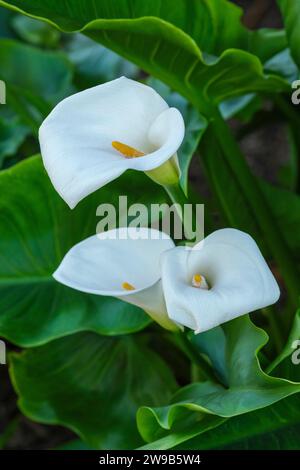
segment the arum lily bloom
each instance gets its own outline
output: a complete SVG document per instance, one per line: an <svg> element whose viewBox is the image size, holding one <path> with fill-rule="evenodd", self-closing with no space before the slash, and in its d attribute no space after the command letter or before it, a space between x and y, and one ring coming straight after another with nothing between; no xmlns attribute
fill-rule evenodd
<svg viewBox="0 0 300 470"><path fill-rule="evenodd" d="M160 262L161 254L175 246L172 239L158 231L145 228L120 228L89 237L72 248L66 255L53 276L59 282L77 290L98 295L113 296L142 308L158 323L163 327L170 330L178 330L176 324L168 318L161 285Z"/></svg>
<svg viewBox="0 0 300 470"><path fill-rule="evenodd" d="M279 297L279 288L255 241L248 235L240 231L232 229L217 230L192 248L175 247L173 241L166 235L154 230L146 229L122 228L91 237L74 246L67 254L54 275L56 280L75 289L95 294L114 296L141 307L156 321L165 328L172 330L177 329L177 324L189 327L197 333L205 331L239 316L275 303Z"/></svg>
<svg viewBox="0 0 300 470"><path fill-rule="evenodd" d="M56 190L72 209L78 202L91 193L118 177L128 169L144 171L160 184L168 185L176 183L180 175L176 153L184 137L184 121L179 111L175 108L170 108L155 90L138 82L123 77L107 83L91 88L67 98L57 105L45 120L40 128L39 135L42 156L45 167Z"/></svg>
<svg viewBox="0 0 300 470"><path fill-rule="evenodd" d="M213 233L192 248L177 247L164 253L161 265L163 289L169 317L180 324L188 327L199 333L215 327L236 317L273 304L278 300L280 292L276 281L254 240L247 234L235 229L222 229Z"/></svg>

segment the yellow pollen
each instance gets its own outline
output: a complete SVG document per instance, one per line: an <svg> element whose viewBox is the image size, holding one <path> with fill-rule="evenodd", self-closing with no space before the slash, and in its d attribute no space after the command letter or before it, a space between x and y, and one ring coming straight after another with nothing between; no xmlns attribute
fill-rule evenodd
<svg viewBox="0 0 300 470"><path fill-rule="evenodd" d="M193 287L208 290L209 288L209 287L206 280L204 276L199 274L200 273L197 273L193 275L192 280L192 285Z"/></svg>
<svg viewBox="0 0 300 470"><path fill-rule="evenodd" d="M145 155L144 153L134 148L123 143L117 141L113 141L111 146L127 158L133 158L140 157Z"/></svg>
<svg viewBox="0 0 300 470"><path fill-rule="evenodd" d="M135 287L133 286L127 282L123 282L122 284L122 288L125 290L130 291L135 290Z"/></svg>

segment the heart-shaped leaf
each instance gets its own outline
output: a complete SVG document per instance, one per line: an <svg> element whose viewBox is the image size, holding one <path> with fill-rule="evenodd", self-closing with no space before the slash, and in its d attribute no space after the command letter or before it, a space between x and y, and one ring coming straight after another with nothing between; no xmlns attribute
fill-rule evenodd
<svg viewBox="0 0 300 470"><path fill-rule="evenodd" d="M128 205L135 202L137 198L145 204L166 202L166 197L162 189L157 188L152 181L141 173L127 173L116 182L108 185L84 200L75 210L71 211L54 190L44 169L40 157L33 157L0 174L0 224L2 249L0 255L0 335L19 345L27 346L41 344L61 336L83 330L92 330L104 334L122 334L139 330L149 324L149 318L139 309L114 298L90 295L70 289L54 281L52 274L59 264L63 256L74 244L96 232L96 226L99 220L96 216L96 209L100 203L111 203L118 209L119 195L128 194Z"/></svg>
<svg viewBox="0 0 300 470"><path fill-rule="evenodd" d="M0 78L6 83L7 103L37 135L39 125L42 120L51 110L54 104L72 92L71 84L73 73L72 65L62 53L56 52L44 51L11 39L0 39L0 61L1 65Z"/></svg>
<svg viewBox="0 0 300 470"><path fill-rule="evenodd" d="M282 49L286 39L280 37L279 41L269 40L270 36L264 33L256 34L250 32L241 26L240 21L241 11L229 2L222 0L192 0L188 3L181 1L174 10L172 0L139 2L115 0L113 14L110 5L110 0L103 1L95 6L95 1L71 0L67 5L63 2L35 0L11 0L0 1L1 5L9 7L30 15L45 19L64 31L70 32L80 30L92 38L132 61L176 90L193 102L195 106L205 114L212 114L212 104L216 105L225 99L252 91L287 90L289 85L278 76L265 76L260 61L252 52L261 53L264 59L269 58Z"/></svg>
<svg viewBox="0 0 300 470"><path fill-rule="evenodd" d="M167 402L171 394L176 388L176 383L171 372L163 361L152 351L147 346L142 339L136 336L112 338L103 337L92 333L79 333L18 354L11 355L11 374L14 386L19 396L19 406L24 414L33 420L50 424L59 424L69 427L94 448L109 449L132 449L142 443L136 427L135 416L137 408L144 403L152 406Z"/></svg>
<svg viewBox="0 0 300 470"><path fill-rule="evenodd" d="M215 427L222 423L222 419L240 415L252 411L263 408L300 391L300 383L294 383L284 379L272 377L263 372L258 361L257 354L267 340L267 336L264 331L256 327L247 316L243 316L208 332L195 336L192 340L200 352L207 356L217 372L220 379L220 383L209 381L194 383L183 388L176 393L168 407L153 408L145 407L140 408L137 416L139 429L145 440L150 442L159 439L176 445L191 437L191 432L201 434L210 427ZM169 441L164 437L170 433ZM155 445L159 445L160 441L156 441ZM152 443L149 448L154 448Z"/></svg>
<svg viewBox="0 0 300 470"><path fill-rule="evenodd" d="M201 435L184 443L183 449L228 449L295 450L299 449L300 425L299 395L296 394L285 399L266 408L232 418L227 420L223 425L218 428ZM294 382L300 382L299 351L300 327L300 310L298 310L290 336L284 349L269 369L275 376L283 376ZM175 448L179 449L180 445Z"/></svg>
<svg viewBox="0 0 300 470"><path fill-rule="evenodd" d="M116 77L123 76L134 79L138 77L139 69L133 64L127 61L112 51L104 47L100 44L81 34L75 34L66 46L66 51L69 59L75 67L76 84L78 82L81 88L86 88L115 79Z"/></svg>

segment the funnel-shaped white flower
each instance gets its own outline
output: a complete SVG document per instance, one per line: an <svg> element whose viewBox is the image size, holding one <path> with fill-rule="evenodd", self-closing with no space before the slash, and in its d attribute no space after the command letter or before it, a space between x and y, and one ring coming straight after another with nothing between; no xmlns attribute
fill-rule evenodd
<svg viewBox="0 0 300 470"><path fill-rule="evenodd" d="M141 307L164 328L176 330L178 324L191 328L197 333L205 331L239 316L275 303L278 299L280 294L278 285L254 240L249 235L234 229L224 229L216 231L192 248L175 247L173 241L165 234L152 229L121 228L90 237L76 245L67 253L54 275L55 279L68 286L81 291L101 295L114 296Z"/></svg>
<svg viewBox="0 0 300 470"><path fill-rule="evenodd" d="M53 275L56 280L70 287L80 291L100 295L113 296L138 306L145 310L154 320L166 329L175 330L179 328L168 318L161 285L160 258L162 253L174 247L174 243L167 235L155 230L144 228L139 229L133 228L121 228L92 236L74 246L66 255Z"/></svg>
<svg viewBox="0 0 300 470"><path fill-rule="evenodd" d="M176 153L184 137L184 122L179 110L170 108L155 90L138 82L123 77L113 81L91 88L67 98L57 105L43 123L40 129L39 136L42 156L45 167L56 190L72 209L83 198L119 176L128 169L147 171L153 170L171 159L176 167ZM173 171L178 176L177 166Z"/></svg>
<svg viewBox="0 0 300 470"><path fill-rule="evenodd" d="M280 292L277 283L254 240L248 235L238 230L232 229L223 229L215 232L190 249L178 247L168 251L162 255L162 278L164 294L169 317L178 323L193 329L197 333L205 331L239 316L275 303L279 299Z"/></svg>

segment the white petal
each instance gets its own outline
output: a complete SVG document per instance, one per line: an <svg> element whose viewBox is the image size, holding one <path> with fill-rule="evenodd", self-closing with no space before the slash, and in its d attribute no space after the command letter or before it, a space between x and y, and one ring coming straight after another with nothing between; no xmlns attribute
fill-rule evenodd
<svg viewBox="0 0 300 470"><path fill-rule="evenodd" d="M176 331L181 328L174 322L168 316L164 297L163 292L161 279L152 286L136 293L135 291L131 291L130 295L119 297L122 300L135 305L143 309L150 317L164 328L172 331Z"/></svg>
<svg viewBox="0 0 300 470"><path fill-rule="evenodd" d="M114 296L141 307L159 323L166 327L174 329L174 325L167 316L160 280L160 257L163 252L174 247L174 243L167 235L152 229L120 228L87 238L70 249L53 275L56 280L70 287L80 291L99 295ZM125 282L133 286L136 290L124 290L121 285Z"/></svg>
<svg viewBox="0 0 300 470"><path fill-rule="evenodd" d="M183 140L185 131L183 118L179 111L175 108L168 108L159 115L152 124L148 133L148 140L151 144L152 148L157 149L157 150L147 154L145 156L128 160L128 168L144 171L149 171L161 165L171 157L175 155Z"/></svg>
<svg viewBox="0 0 300 470"><path fill-rule="evenodd" d="M43 123L40 129L39 136L42 155L45 167L55 188L72 209L81 199L119 176L127 169L150 170L164 162L176 152L183 138L184 126L181 114L174 108L169 109L168 105L152 88L129 79L122 78L91 88L67 98L57 105ZM133 147L147 154L145 157L127 159L112 147L112 141L118 141Z"/></svg>
<svg viewBox="0 0 300 470"><path fill-rule="evenodd" d="M248 235L240 231L232 229L225 229L214 232L192 249L176 248L163 254L162 271L162 279L165 298L169 317L173 320L198 332L205 331L239 316L275 303L279 299L280 292L277 283L254 240ZM192 278L195 273L203 274L211 287L208 291L192 287Z"/></svg>

